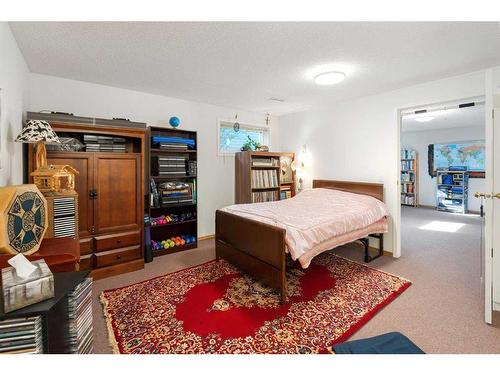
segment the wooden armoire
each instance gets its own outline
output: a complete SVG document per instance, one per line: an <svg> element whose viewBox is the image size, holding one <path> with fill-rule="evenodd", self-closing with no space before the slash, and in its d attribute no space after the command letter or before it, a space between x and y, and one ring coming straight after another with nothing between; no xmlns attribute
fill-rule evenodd
<svg viewBox="0 0 500 375"><path fill-rule="evenodd" d="M75 118L71 116L54 116L36 113L28 113L28 118L48 121L53 129L60 137L73 138L84 144L86 136L114 137L120 140L123 149L119 152L88 151L89 146L76 151L55 151L48 148L47 153L48 164L71 165L80 173L76 176L76 190L78 194L80 254L81 255L80 270L90 269L93 277L97 279L144 268L144 240L143 225L144 209L145 163L144 154L146 146L146 125L141 123L83 118ZM34 146L28 145L28 174L32 172L34 167Z"/></svg>

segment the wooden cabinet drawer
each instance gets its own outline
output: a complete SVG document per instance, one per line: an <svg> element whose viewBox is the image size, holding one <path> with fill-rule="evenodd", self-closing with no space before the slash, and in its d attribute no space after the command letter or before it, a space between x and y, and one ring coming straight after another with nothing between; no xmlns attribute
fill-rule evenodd
<svg viewBox="0 0 500 375"><path fill-rule="evenodd" d="M93 239L91 238L82 238L84 239L80 239L80 255L83 255L92 254L93 250Z"/></svg>
<svg viewBox="0 0 500 375"><path fill-rule="evenodd" d="M122 248L113 250L105 251L95 254L96 260L96 267L101 267L108 266L140 258L141 256L141 246L131 246L133 247Z"/></svg>
<svg viewBox="0 0 500 375"><path fill-rule="evenodd" d="M87 254L89 255L84 255L80 257L79 270L88 270L93 268L93 255L91 254Z"/></svg>
<svg viewBox="0 0 500 375"><path fill-rule="evenodd" d="M135 245L140 244L141 238L141 231L134 231L132 232L124 232L115 234L103 235L95 237L95 252L99 252L103 251Z"/></svg>

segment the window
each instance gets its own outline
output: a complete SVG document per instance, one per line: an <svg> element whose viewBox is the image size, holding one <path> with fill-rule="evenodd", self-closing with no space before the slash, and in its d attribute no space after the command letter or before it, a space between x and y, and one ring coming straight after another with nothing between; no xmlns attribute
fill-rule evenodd
<svg viewBox="0 0 500 375"><path fill-rule="evenodd" d="M240 122L240 127L238 132L235 132L233 128L234 123L227 121L219 121L219 127L218 148L219 154L233 154L239 151L245 142L246 143L249 137L253 140L263 145L269 145L269 127L245 124Z"/></svg>

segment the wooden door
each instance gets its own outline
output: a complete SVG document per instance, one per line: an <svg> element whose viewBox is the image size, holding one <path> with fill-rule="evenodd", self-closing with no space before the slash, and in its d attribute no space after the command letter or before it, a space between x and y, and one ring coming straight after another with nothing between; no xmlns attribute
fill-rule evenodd
<svg viewBox="0 0 500 375"><path fill-rule="evenodd" d="M141 157L137 155L118 154L116 155L95 155L95 164L94 187L97 193L97 196L94 202L94 214L95 230L97 234L102 233L140 229L143 221L141 209Z"/></svg>
<svg viewBox="0 0 500 375"><path fill-rule="evenodd" d="M93 201L89 197L90 190L93 188L94 178L93 156L91 154L71 152L60 152L54 153L48 152L48 164L65 165L69 165L76 169L79 173L75 179L75 189L78 194L79 226L79 238L90 236L92 235L93 219L94 214L93 205Z"/></svg>

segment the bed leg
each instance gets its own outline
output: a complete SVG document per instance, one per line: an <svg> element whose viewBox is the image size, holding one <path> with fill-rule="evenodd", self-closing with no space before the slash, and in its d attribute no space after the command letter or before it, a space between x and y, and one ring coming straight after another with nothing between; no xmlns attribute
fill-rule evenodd
<svg viewBox="0 0 500 375"><path fill-rule="evenodd" d="M366 264L372 260L370 255L369 254L369 239L367 238L362 238L360 240L364 247L364 260Z"/></svg>
<svg viewBox="0 0 500 375"><path fill-rule="evenodd" d="M280 277L280 301L282 305L286 303L287 301L287 291L286 270L286 256L285 254L282 258L282 267Z"/></svg>
<svg viewBox="0 0 500 375"><path fill-rule="evenodd" d="M364 251L365 253L364 260L367 264L368 263L375 259L380 257L383 256L383 233L381 233L377 235L374 234L369 236L375 237L379 239L379 247L377 255L373 256L372 257L369 253L369 238L365 238L361 239L360 240L364 246Z"/></svg>
<svg viewBox="0 0 500 375"><path fill-rule="evenodd" d="M217 241L216 240L215 247L215 261L218 262L221 258L219 254L218 245Z"/></svg>

